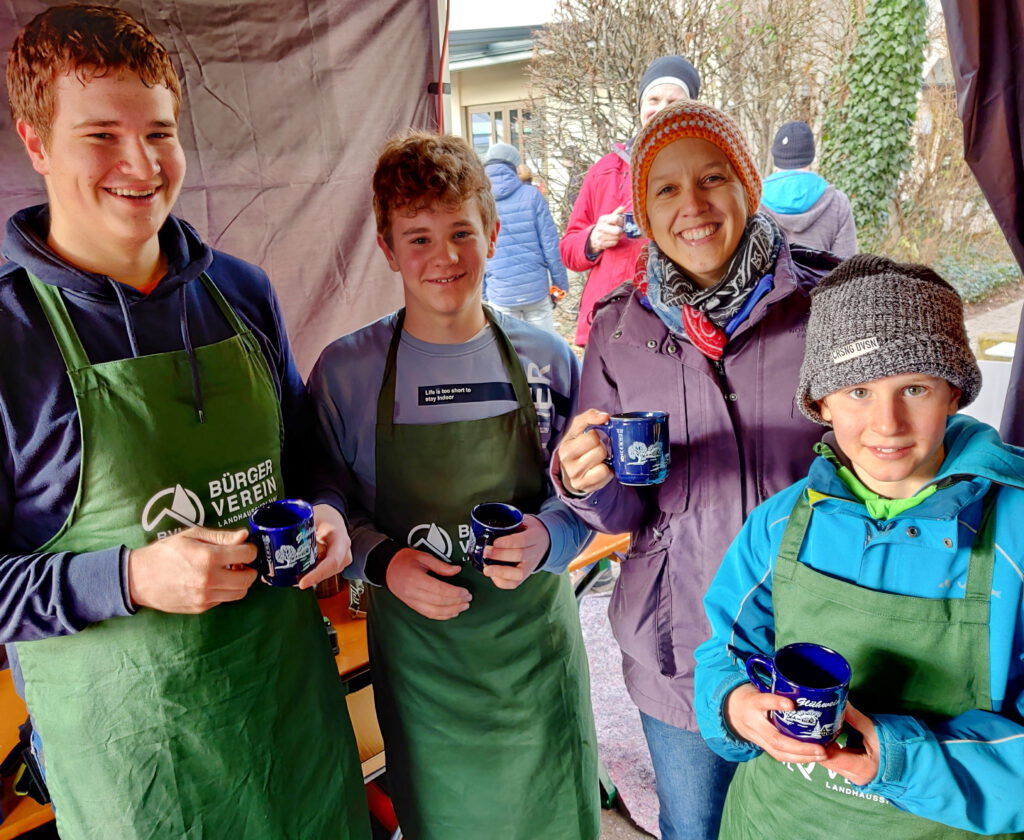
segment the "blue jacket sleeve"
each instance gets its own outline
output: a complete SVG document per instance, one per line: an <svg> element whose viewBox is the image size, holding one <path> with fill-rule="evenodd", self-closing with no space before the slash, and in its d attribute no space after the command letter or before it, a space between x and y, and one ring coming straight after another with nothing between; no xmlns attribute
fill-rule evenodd
<svg viewBox="0 0 1024 840"><path fill-rule="evenodd" d="M313 430L312 411L306 389L293 357L282 312L276 295L271 288L269 293L272 326L267 331L267 351L270 355L268 362L273 368L278 383L284 436L282 459L285 486L289 495L306 497L311 491L309 482L310 468L313 451L310 443Z"/></svg>
<svg viewBox="0 0 1024 840"><path fill-rule="evenodd" d="M552 284L565 291L569 290L568 279L566 269L561 260L559 252L559 235L546 200L539 190L535 190L533 198L534 204L534 218L546 265Z"/></svg>
<svg viewBox="0 0 1024 840"><path fill-rule="evenodd" d="M880 766L876 778L859 790L883 796L899 808L937 822L983 835L1024 832L1024 808L1021 804L1022 778L1024 774L1024 696L1017 694L1012 717L981 710L972 710L932 726L912 716L883 714L872 716L880 742Z"/></svg>
<svg viewBox="0 0 1024 840"><path fill-rule="evenodd" d="M0 422L0 444L6 454L1 461L3 474L0 478L0 644L41 639L75 633L91 623L134 613L128 594L125 553L123 546L115 546L99 551L76 554L67 552L22 554L10 551L8 526L15 511L7 439Z"/></svg>

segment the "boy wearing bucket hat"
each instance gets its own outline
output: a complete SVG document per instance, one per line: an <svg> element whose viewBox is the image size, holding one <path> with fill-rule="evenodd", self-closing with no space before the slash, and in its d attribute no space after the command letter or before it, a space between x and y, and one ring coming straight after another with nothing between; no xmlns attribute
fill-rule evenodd
<svg viewBox="0 0 1024 840"><path fill-rule="evenodd" d="M588 272L580 304L575 344L586 346L595 303L622 282L631 278L636 260L646 240L634 221L630 223L625 213L633 213L630 170L631 140L625 143L615 143L611 151L594 164L585 175L559 247L562 261L571 271ZM659 111L677 101L696 98L699 94L700 78L697 69L682 56L661 56L649 64L638 86L637 112L641 128Z"/></svg>
<svg viewBox="0 0 1024 840"><path fill-rule="evenodd" d="M683 100L655 114L637 137L632 154L633 205L644 234L652 240L626 283L598 304L583 366L579 404L587 410L573 419L552 470L564 499L594 528L609 533L631 532L631 547L609 607L610 622L622 651L626 685L640 712L656 775L662 838L716 838L724 793L734 765L716 756L701 739L693 710L693 651L708 635L699 604L729 544L752 508L805 474L819 430L796 410L794 403L811 287L837 262L827 253L791 250L777 225L758 209L761 181L747 143L734 119L705 103ZM613 480L599 434L586 426L607 422L609 413L667 410L672 464L665 482L653 488L628 487Z"/></svg>
<svg viewBox="0 0 1024 840"><path fill-rule="evenodd" d="M704 602L713 635L697 652L697 713L703 735L720 755L741 763L730 787L720 836L727 839L787 836L799 825L801 837L838 839L866 837L905 838L1024 837L1024 620L1022 614L1024 547L1024 455L1001 441L993 428L956 412L976 397L982 381L964 330L962 303L953 288L928 268L857 254L824 280L814 294L796 404L807 417L830 428L806 477L755 510L727 554ZM824 747L787 738L774 729L767 712L792 710L792 700L760 692L746 680L744 658L806 640L832 647L848 659L853 671L844 740Z"/></svg>

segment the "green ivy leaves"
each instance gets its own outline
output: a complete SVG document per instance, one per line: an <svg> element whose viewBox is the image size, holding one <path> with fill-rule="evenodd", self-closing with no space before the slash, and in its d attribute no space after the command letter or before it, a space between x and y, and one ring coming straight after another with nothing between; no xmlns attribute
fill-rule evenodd
<svg viewBox="0 0 1024 840"><path fill-rule="evenodd" d="M858 31L857 41L846 65L837 68L833 78L833 94L824 116L821 163L822 174L850 196L863 248L870 247L881 237L902 172L909 167L912 153L911 132L916 113L926 39L927 0L872 0Z"/></svg>

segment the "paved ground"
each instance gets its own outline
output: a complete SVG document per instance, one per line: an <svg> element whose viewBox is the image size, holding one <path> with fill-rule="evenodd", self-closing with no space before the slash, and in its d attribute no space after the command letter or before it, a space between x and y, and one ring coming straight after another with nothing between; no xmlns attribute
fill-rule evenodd
<svg viewBox="0 0 1024 840"><path fill-rule="evenodd" d="M615 810L603 810L601 823L602 829L601 834L602 840L635 840L635 838L648 838L652 836L641 830L626 817Z"/></svg>
<svg viewBox="0 0 1024 840"><path fill-rule="evenodd" d="M1021 315L1022 305L1022 300L1015 300L986 312L981 312L977 314L968 314L967 321L967 331L973 347L977 353L979 338L1001 336L1016 336Z"/></svg>

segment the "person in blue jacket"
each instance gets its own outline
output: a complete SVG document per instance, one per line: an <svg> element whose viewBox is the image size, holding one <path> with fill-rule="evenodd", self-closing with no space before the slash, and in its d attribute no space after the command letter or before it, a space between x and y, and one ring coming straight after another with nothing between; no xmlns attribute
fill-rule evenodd
<svg viewBox="0 0 1024 840"><path fill-rule="evenodd" d="M496 143L489 148L484 160L486 173L490 181L497 205L500 227L494 254L487 262L484 280L483 299L495 309L554 331L553 308L552 289L569 290L566 270L560 259L558 247L559 236L546 201L539 189L520 180L517 173L521 160L518 150L510 144Z"/></svg>
<svg viewBox="0 0 1024 840"><path fill-rule="evenodd" d="M1002 443L994 429L956 411L976 398L982 379L966 338L960 297L931 269L858 254L831 273L814 293L796 405L806 416L832 428L819 445L808 476L756 508L728 552L704 600L713 636L697 650L696 709L701 732L718 754L741 763L728 792L721 835L724 839L777 837L907 840L911 838L1024 837L1024 529L1024 451ZM844 654L854 670L843 736L828 747L783 737L769 720L768 712L795 708L791 699L759 692L745 677L744 659L798 641L824 644Z"/></svg>
<svg viewBox="0 0 1024 840"><path fill-rule="evenodd" d="M772 154L776 171L763 181L762 208L773 217L792 243L830 252L844 259L858 252L855 218L848 197L818 174L809 170L816 153L812 130L806 122L790 121L780 127L773 141Z"/></svg>

